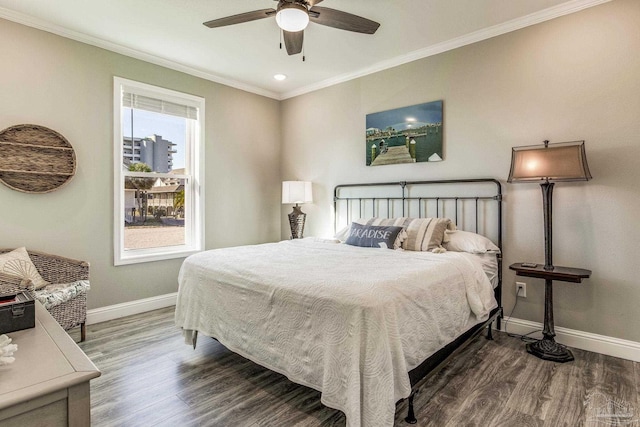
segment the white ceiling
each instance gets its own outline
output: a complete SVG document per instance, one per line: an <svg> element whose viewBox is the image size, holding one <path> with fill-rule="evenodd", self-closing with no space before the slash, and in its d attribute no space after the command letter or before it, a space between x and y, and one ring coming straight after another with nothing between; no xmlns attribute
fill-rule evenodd
<svg viewBox="0 0 640 427"><path fill-rule="evenodd" d="M210 29L201 24L205 21L259 9L275 7L275 0L0 0L0 17L232 86L277 99L284 99L347 80L521 28L605 2L610 0L324 0L320 6L341 10L379 22L381 26L374 35L362 35L311 23L305 31L304 49L307 61L302 62L302 55L287 56L285 49L279 50L279 31L274 18L269 18L222 28ZM285 81L279 82L272 78L277 72L289 76Z"/></svg>

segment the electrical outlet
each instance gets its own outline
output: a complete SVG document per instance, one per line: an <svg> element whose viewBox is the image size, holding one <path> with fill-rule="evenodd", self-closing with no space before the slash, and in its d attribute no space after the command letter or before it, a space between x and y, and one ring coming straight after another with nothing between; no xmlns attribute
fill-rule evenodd
<svg viewBox="0 0 640 427"><path fill-rule="evenodd" d="M526 298L526 283L522 282L517 282L515 283L516 287L516 296L524 298Z"/></svg>

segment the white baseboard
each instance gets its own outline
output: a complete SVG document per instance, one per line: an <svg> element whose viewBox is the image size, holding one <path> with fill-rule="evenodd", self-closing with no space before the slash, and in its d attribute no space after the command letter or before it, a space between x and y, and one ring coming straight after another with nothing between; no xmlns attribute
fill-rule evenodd
<svg viewBox="0 0 640 427"><path fill-rule="evenodd" d="M560 327L555 327L556 337L556 341L567 346L630 360L640 362L640 343L632 341L616 338ZM544 329L541 323L514 318L504 318L502 325L502 329L504 332L504 321L507 320L507 332L517 334L526 334L534 331Z"/></svg>
<svg viewBox="0 0 640 427"><path fill-rule="evenodd" d="M177 293L175 293L167 294L133 301L89 310L87 312L87 324L89 325L107 321L145 312L176 305Z"/></svg>
<svg viewBox="0 0 640 427"><path fill-rule="evenodd" d="M559 343L572 347L634 361L640 362L640 343L632 341L560 327L555 327L556 339ZM173 293L104 307L87 311L87 324L89 325L171 306L176 305L177 293ZM507 320L507 331L516 334L526 334L544 328L541 323L514 318L505 318L502 323L504 332L504 320Z"/></svg>

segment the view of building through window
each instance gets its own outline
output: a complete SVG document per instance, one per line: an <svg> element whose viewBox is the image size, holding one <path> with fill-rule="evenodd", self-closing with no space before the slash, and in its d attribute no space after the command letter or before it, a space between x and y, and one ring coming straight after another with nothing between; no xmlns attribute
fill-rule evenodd
<svg viewBox="0 0 640 427"><path fill-rule="evenodd" d="M201 251L204 246L204 208L203 171L205 99L200 97L114 76L114 207L114 266L182 257Z"/></svg>
<svg viewBox="0 0 640 427"><path fill-rule="evenodd" d="M181 117L131 108L123 107L122 112L122 163L124 170L131 172L141 172L140 176L126 176L124 184L124 249L139 249L185 245L185 188L186 180L182 178L152 177L149 173L185 175L185 141L187 129L187 119Z"/></svg>

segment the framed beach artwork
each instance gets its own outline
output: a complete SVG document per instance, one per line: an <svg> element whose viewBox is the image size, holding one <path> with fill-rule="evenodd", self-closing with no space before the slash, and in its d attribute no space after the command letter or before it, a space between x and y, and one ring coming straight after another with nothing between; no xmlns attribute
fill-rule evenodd
<svg viewBox="0 0 640 427"><path fill-rule="evenodd" d="M443 161L443 100L409 106L370 114L366 115L366 165L371 166L406 163Z"/></svg>

